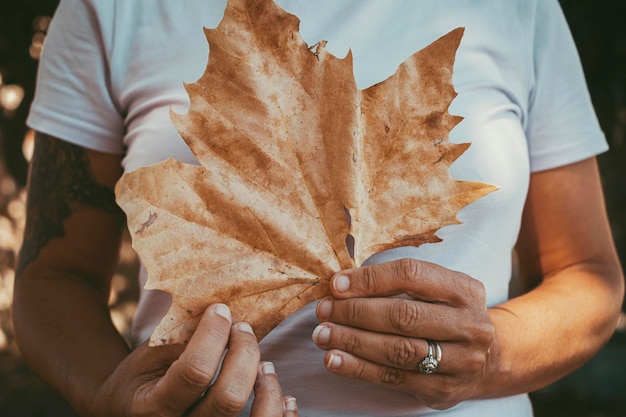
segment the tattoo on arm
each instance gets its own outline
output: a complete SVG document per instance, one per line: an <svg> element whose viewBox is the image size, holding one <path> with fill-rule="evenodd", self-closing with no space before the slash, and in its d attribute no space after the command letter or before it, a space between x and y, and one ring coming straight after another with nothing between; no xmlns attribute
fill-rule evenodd
<svg viewBox="0 0 626 417"><path fill-rule="evenodd" d="M90 172L90 162L84 149L73 144L44 135L37 135L32 164L27 205L27 221L24 236L24 241L16 268L16 274L18 278L25 268L37 258L41 249L53 238L66 236L63 222L74 212L83 207L94 207L121 217L122 213L116 203L113 190L96 182Z"/></svg>

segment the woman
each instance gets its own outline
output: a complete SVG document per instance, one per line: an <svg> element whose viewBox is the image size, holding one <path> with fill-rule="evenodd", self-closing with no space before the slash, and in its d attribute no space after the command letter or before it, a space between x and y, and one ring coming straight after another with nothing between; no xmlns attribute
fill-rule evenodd
<svg viewBox="0 0 626 417"><path fill-rule="evenodd" d="M453 416L530 416L533 412L526 393L555 381L587 360L606 342L614 330L623 295L623 280L605 213L595 157L607 147L592 109L577 54L557 1L438 0L385 2L354 0L316 2L278 1L281 6L301 19L301 34L310 45L327 39L327 49L338 57L352 49L357 83L361 89L387 78L411 54L458 26L466 27L454 68L454 85L459 94L448 111L466 118L450 133L451 142L472 142L471 148L450 167L453 177L496 184L501 188L460 211L461 224L439 230L441 243L397 249L374 255L363 268L338 272L331 281L331 296L292 315L257 346L246 323L233 323L226 306L210 306L189 345L149 348L143 343L169 306L164 295L144 290L134 322L134 349L129 350L110 323L106 303L123 221L111 191L121 173L171 157L194 164L194 157L171 125L167 111L185 112L188 99L181 82L200 78L208 51L200 28L217 25L224 11L224 1L151 2L63 0L53 21L40 68L38 93L28 123L38 131L30 183L27 226L15 289L15 329L25 359L83 415L248 415L295 414L293 396L284 401L271 365L259 362L259 356L276 364L282 386L297 398L301 415L417 416L445 409ZM508 299L512 249L516 249L525 294ZM223 368L213 386L209 386L227 345ZM258 402L245 405L256 378Z"/></svg>

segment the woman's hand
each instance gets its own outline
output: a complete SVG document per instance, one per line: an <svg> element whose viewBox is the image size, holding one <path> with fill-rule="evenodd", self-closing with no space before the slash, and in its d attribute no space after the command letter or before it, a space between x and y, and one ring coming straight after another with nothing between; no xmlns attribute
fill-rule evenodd
<svg viewBox="0 0 626 417"><path fill-rule="evenodd" d="M106 416L237 416L244 407L254 388L255 398L252 408L252 416L294 417L298 415L295 399L291 397L284 397L272 364L268 362L259 362L260 355L256 339L249 325L243 322L233 324L228 306L216 304L209 307L204 314L196 331L187 345L178 345L158 347L150 347L145 343L132 352L117 368L94 397L93 410L89 415Z"/></svg>
<svg viewBox="0 0 626 417"><path fill-rule="evenodd" d="M332 373L377 383L413 394L429 408L445 409L471 397L489 372L490 358L495 352L495 332L487 311L485 291L482 283L465 275L434 264L410 259L348 270L335 274L330 283L332 296L321 300L317 307L317 316L322 323L314 330L313 339L319 347L328 351L325 357L326 366ZM434 374L421 373L418 364L429 354L428 339L437 342L441 348L442 356ZM413 299L391 297L405 293ZM438 356L434 348L431 355Z"/></svg>

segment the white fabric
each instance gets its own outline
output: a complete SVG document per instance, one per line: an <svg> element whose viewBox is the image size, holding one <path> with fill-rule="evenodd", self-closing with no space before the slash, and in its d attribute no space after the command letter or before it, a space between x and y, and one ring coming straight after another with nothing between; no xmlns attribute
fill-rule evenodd
<svg viewBox="0 0 626 417"><path fill-rule="evenodd" d="M303 37L309 44L328 39L327 50L342 58L351 47L354 55L355 76L360 89L386 79L411 54L458 26L467 28L455 62L454 83L459 94L449 111L466 118L451 133L452 142L472 142L472 146L451 168L454 178L482 181L498 185L501 189L462 210L459 217L463 224L443 228L438 234L444 242L415 248L402 248L373 256L371 264L408 256L428 260L469 274L486 284L489 306L507 300L511 268L511 251L516 240L530 173L582 160L607 149L592 108L574 45L556 0L321 0L313 1L279 0L280 5L300 17ZM168 109L183 113L189 102L182 83L197 81L206 66L208 47L201 28L216 26L223 14L225 0L62 0L44 48L37 94L28 123L33 128L89 148L112 153L126 152L124 167L127 171L173 156L190 164L196 161L169 121ZM311 342L311 334L317 323L311 305L292 316L262 342L263 358L274 361L284 387L297 397L302 416L410 416L430 413L408 395L332 375L323 368L323 353ZM463 403L444 413L451 416L528 416L533 414L526 395ZM144 291L135 322L135 341L144 341L169 305L168 297Z"/></svg>

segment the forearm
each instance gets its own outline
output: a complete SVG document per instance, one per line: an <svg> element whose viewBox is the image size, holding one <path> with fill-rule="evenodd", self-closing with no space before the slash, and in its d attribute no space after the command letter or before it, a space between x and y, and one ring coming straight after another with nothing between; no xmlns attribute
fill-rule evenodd
<svg viewBox="0 0 626 417"><path fill-rule="evenodd" d="M488 310L495 328L496 340L488 365L488 377L478 396L483 397L493 397L528 392L544 387L580 366L595 354L614 332L623 297L623 279L619 264L615 262L578 265L564 269L547 278L536 289Z"/></svg>
<svg viewBox="0 0 626 417"><path fill-rule="evenodd" d="M39 274L29 274L21 277L16 281L13 310L15 331L22 354L29 365L47 383L61 394L78 411L84 413L92 397L97 391L98 386L102 383L129 352L127 345L111 323L106 299L101 291L81 279L57 273L46 272Z"/></svg>
<svg viewBox="0 0 626 417"><path fill-rule="evenodd" d="M110 321L108 306L110 283L117 261L124 218L115 202L113 188L121 173L121 155L108 154L87 149L37 132L29 179L26 222L23 243L16 268L13 313L14 326L18 343L24 357L33 370L70 402L75 409L85 415L98 415L90 411L98 389L130 351Z"/></svg>

